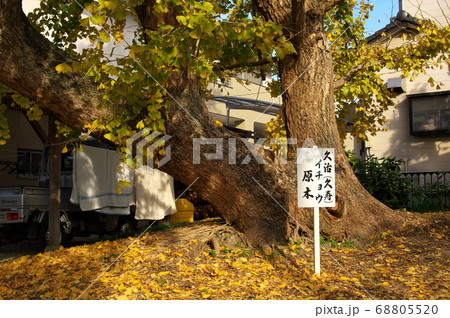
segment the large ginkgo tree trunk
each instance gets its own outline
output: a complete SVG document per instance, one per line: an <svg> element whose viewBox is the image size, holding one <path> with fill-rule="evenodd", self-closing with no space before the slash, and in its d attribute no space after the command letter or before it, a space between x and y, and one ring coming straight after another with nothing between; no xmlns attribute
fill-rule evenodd
<svg viewBox="0 0 450 318"><path fill-rule="evenodd" d="M308 231L312 226L312 212L308 209L297 208L296 172L295 159L286 164L281 164L250 148L238 136L213 122L208 114L203 90L198 79L187 71L174 74L166 89L170 94L169 119L166 123L166 132L170 136L171 160L161 168L186 185L190 185L217 208L224 219L244 234L249 243L256 245L282 243L297 237L301 231ZM258 0L253 3L264 18L295 30L303 30L290 40L298 53L289 55L278 61L283 91L283 112L289 138L297 138L297 145L290 145L290 158L294 158L295 148L301 146L306 138L312 138L318 147L331 147L336 149L336 184L338 207L321 210L322 232L337 239L349 237L366 237L401 225L403 217L399 212L394 212L370 196L358 182L347 161L339 139L334 111L333 92L333 65L323 32L323 20L325 13L340 1L280 1ZM82 129L86 123L102 117L106 118L112 115L109 110L96 108L102 96L96 89L96 84L84 75L72 73L61 74L55 71L55 66L70 58L33 28L22 11L19 0L0 0L0 82L38 103L43 110L54 115L62 122L75 128ZM208 160L203 154L199 165L193 162L193 138L220 138L223 142L223 159ZM145 1L137 11L143 27L149 29L156 25L152 11L153 1ZM213 146L201 146L202 153L214 153L217 149ZM165 21L176 25L176 20L168 12Z"/></svg>
<svg viewBox="0 0 450 318"><path fill-rule="evenodd" d="M288 138L296 138L297 144L289 147L289 158L295 158L296 148L301 147L308 138L312 139L317 146L325 148L334 148L336 160L336 184L337 206L331 209L323 209L322 216L323 231L337 237L367 237L368 234L400 224L402 217L399 213L392 210L371 196L360 184L354 174L344 153L337 127L333 94L334 87L333 64L323 25L325 13L341 1L316 1L312 0L292 1L259 0L255 3L262 16L286 27L290 30L302 30L294 35L291 41L297 53L285 57L279 61L279 74L281 78L283 95L283 112ZM289 193L289 210L296 219L307 219L310 212L297 208L297 194L294 188Z"/></svg>

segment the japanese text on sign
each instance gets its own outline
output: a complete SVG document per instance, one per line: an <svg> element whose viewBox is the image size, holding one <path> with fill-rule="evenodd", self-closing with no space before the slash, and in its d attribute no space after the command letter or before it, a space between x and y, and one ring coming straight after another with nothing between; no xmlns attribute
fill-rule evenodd
<svg viewBox="0 0 450 318"><path fill-rule="evenodd" d="M333 148L297 148L297 176L298 198L298 207L335 207L335 161Z"/></svg>

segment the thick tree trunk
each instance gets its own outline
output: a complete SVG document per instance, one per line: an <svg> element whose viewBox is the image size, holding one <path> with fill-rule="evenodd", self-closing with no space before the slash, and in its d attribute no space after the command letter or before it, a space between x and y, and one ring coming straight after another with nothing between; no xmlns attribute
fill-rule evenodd
<svg viewBox="0 0 450 318"><path fill-rule="evenodd" d="M287 178L283 168L272 165L261 165L256 162L248 148L238 136L213 122L208 114L203 93L197 80L184 71L185 76L173 77L171 86L167 87L174 99L170 111L170 120L166 125L167 133L172 136L170 140L172 154L170 162L161 168L185 185L190 185L200 193L202 197L215 205L226 221L244 233L250 244L259 245L287 240L287 214L280 209L276 201L284 205L285 191L283 184ZM54 114L57 119L72 127L82 129L86 123L110 115L107 111L96 108L102 95L96 89L96 85L88 78L75 73L59 74L54 70L55 65L71 59L67 55L34 30L22 12L19 1L14 0L0 0L0 82L19 92L38 103L44 111ZM193 164L193 138L220 138L223 142L223 160L206 160L204 155L201 156L201 164ZM270 185L269 192L277 201L271 199L257 184L255 179ZM201 153L213 153L217 150L212 146L201 146ZM152 10L144 10L139 13L144 21ZM241 164L247 155L253 158L248 164ZM237 164L230 164L229 156L234 160Z"/></svg>
<svg viewBox="0 0 450 318"><path fill-rule="evenodd" d="M89 78L81 74L57 74L55 66L65 61L71 61L70 56L51 43L32 26L22 11L21 1L15 1L0 1L0 82L4 84L34 101L44 109L52 113L61 121L77 129L83 129L84 125L93 118L99 118L109 115L105 112L97 108L101 100L101 95L97 93L96 87Z"/></svg>
<svg viewBox="0 0 450 318"><path fill-rule="evenodd" d="M264 157L267 164L259 164L242 140L224 128L215 124L209 117L203 94L197 79L184 72L182 76L174 77L171 85L167 88L176 99L169 110L170 118L166 125L172 151L171 160L160 168L187 185L192 184L202 197L214 204L226 221L244 233L249 242L255 245L271 244L275 242L283 242L298 235L300 223L304 229L312 226L311 212L296 208L296 195L295 166L292 162L287 165L279 165ZM319 146L337 148L338 194L346 209L322 213L325 232L337 237L364 237L395 226L399 223L400 218L369 195L358 183L346 161L339 142L334 116L332 96L332 76L331 63L328 55L321 57L308 70L307 65L324 52L323 40L320 39L321 24L313 19L304 23L313 23L308 32L307 42L297 41L311 47L302 51L298 49L298 55L289 57L281 62L280 66L283 83L293 83L284 99L288 130L291 137L298 138L300 144L305 137L313 138ZM54 71L54 65L69 59L63 52L55 47L33 29L21 11L20 2L15 0L0 0L0 81L39 103L44 110L54 114L61 122L81 129L87 122L107 116L108 112L96 108L101 97L94 83L80 74L59 74ZM193 164L193 138L222 138L224 151L222 160L206 160L205 156L201 154L201 164ZM215 146L201 146L202 154L216 152ZM144 10L140 12L142 21L152 12ZM253 159L247 164L242 164L247 155ZM293 82L306 69L305 76ZM324 92L317 97L317 92ZM311 54L306 58L303 54Z"/></svg>
<svg viewBox="0 0 450 318"><path fill-rule="evenodd" d="M292 5L274 0L258 0L260 13L266 18L287 27L291 30L300 30L291 41L297 53L287 56L279 62L279 69L283 94L283 111L288 137L297 139L297 144L289 145L289 157L293 159L296 155L296 148L301 147L306 139L311 138L318 147L335 148L336 164L336 192L338 204L334 209L322 209L321 213L322 231L326 234L336 237L366 237L372 233L395 227L402 224L403 216L399 213L395 212L374 198L360 185L351 168L345 155L340 140L335 115L333 94L334 86L332 57L327 47L326 39L323 28L324 15L331 6L340 1L319 1L311 0L291 1ZM289 212L303 224L311 213L297 207L297 191L289 191Z"/></svg>

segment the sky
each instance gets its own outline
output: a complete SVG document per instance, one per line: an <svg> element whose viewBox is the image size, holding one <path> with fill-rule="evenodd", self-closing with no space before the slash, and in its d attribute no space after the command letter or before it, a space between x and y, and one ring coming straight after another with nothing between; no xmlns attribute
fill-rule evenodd
<svg viewBox="0 0 450 318"><path fill-rule="evenodd" d="M398 0L369 0L374 4L374 9L371 13L369 18L366 24L366 31L368 36L379 30L385 26L390 23L390 18L397 15L399 8Z"/></svg>

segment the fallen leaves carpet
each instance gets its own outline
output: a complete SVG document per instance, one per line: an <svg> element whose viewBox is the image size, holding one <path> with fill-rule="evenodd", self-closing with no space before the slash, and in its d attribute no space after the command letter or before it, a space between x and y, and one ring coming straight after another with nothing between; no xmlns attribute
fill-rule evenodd
<svg viewBox="0 0 450 318"><path fill-rule="evenodd" d="M312 243L309 239L300 240L280 249L275 249L269 255L262 250L245 247L237 234L217 219L201 221L179 227L114 241L101 241L94 244L66 248L33 256L25 256L0 263L0 299L372 299L449 299L449 238L450 212L413 215L399 232L387 231L365 244L354 242L337 242L333 240L324 240L322 252L322 276L314 275ZM207 244L213 237L217 239L215 244Z"/></svg>

